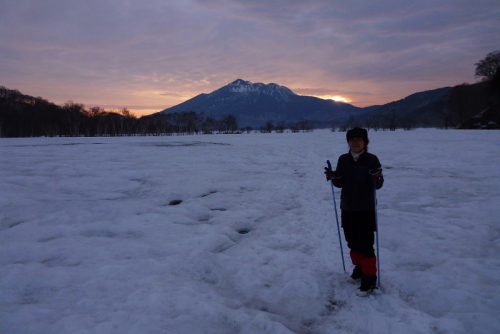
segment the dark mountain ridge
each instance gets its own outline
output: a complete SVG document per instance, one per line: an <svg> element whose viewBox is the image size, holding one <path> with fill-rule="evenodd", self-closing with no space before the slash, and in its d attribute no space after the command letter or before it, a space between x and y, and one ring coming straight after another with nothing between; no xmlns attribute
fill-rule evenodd
<svg viewBox="0 0 500 334"><path fill-rule="evenodd" d="M442 110L446 107L446 98L453 87L446 87L425 91L412 94L400 100L388 103L377 108L369 116L380 119L387 119L396 118L400 121L406 122L411 121L420 126L442 126L443 120Z"/></svg>

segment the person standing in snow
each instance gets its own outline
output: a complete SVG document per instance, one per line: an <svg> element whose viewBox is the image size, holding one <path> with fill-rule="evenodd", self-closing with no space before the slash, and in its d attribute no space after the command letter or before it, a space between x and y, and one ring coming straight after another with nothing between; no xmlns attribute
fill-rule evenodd
<svg viewBox="0 0 500 334"><path fill-rule="evenodd" d="M340 156L335 172L326 168L326 178L333 181L334 186L341 189L341 200L340 205L342 226L352 262L355 267L348 281L354 284L361 281L361 285L356 294L360 296L366 296L376 287L377 277L377 262L374 247L374 233L376 229L376 215L374 187L380 189L384 182L381 165L377 156L368 152L368 133L366 129L360 128L353 128L346 133L346 137L349 147L349 152Z"/></svg>

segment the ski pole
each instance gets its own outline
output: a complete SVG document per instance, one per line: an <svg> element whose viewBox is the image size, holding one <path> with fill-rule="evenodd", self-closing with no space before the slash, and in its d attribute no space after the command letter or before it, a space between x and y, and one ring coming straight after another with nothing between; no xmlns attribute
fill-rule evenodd
<svg viewBox="0 0 500 334"><path fill-rule="evenodd" d="M378 224L377 201L376 180L374 180L374 188L375 214L376 242L377 263L378 273L378 283L377 281L378 288L381 288L380 269L380 264L379 245L379 239Z"/></svg>
<svg viewBox="0 0 500 334"><path fill-rule="evenodd" d="M341 237L340 228L337 210L334 187L333 180L331 180L331 184L333 199L334 203L336 220L338 232L339 241L341 253L343 268L344 272L346 271L345 267L345 263L344 259L342 243ZM331 164L329 160L327 160L328 170L331 171L332 171L332 169Z"/></svg>

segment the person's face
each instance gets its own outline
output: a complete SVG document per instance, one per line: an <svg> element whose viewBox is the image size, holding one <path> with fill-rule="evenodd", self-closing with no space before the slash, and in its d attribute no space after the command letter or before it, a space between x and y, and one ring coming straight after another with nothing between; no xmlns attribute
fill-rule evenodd
<svg viewBox="0 0 500 334"><path fill-rule="evenodd" d="M350 149L355 153L361 153L365 148L365 143L362 137L352 137L348 142Z"/></svg>

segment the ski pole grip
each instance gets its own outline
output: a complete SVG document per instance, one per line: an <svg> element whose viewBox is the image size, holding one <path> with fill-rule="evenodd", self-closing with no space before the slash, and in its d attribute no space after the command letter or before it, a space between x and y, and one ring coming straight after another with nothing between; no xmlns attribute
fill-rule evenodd
<svg viewBox="0 0 500 334"><path fill-rule="evenodd" d="M329 171L332 171L332 167L330 162L331 161L327 160L327 163Z"/></svg>

